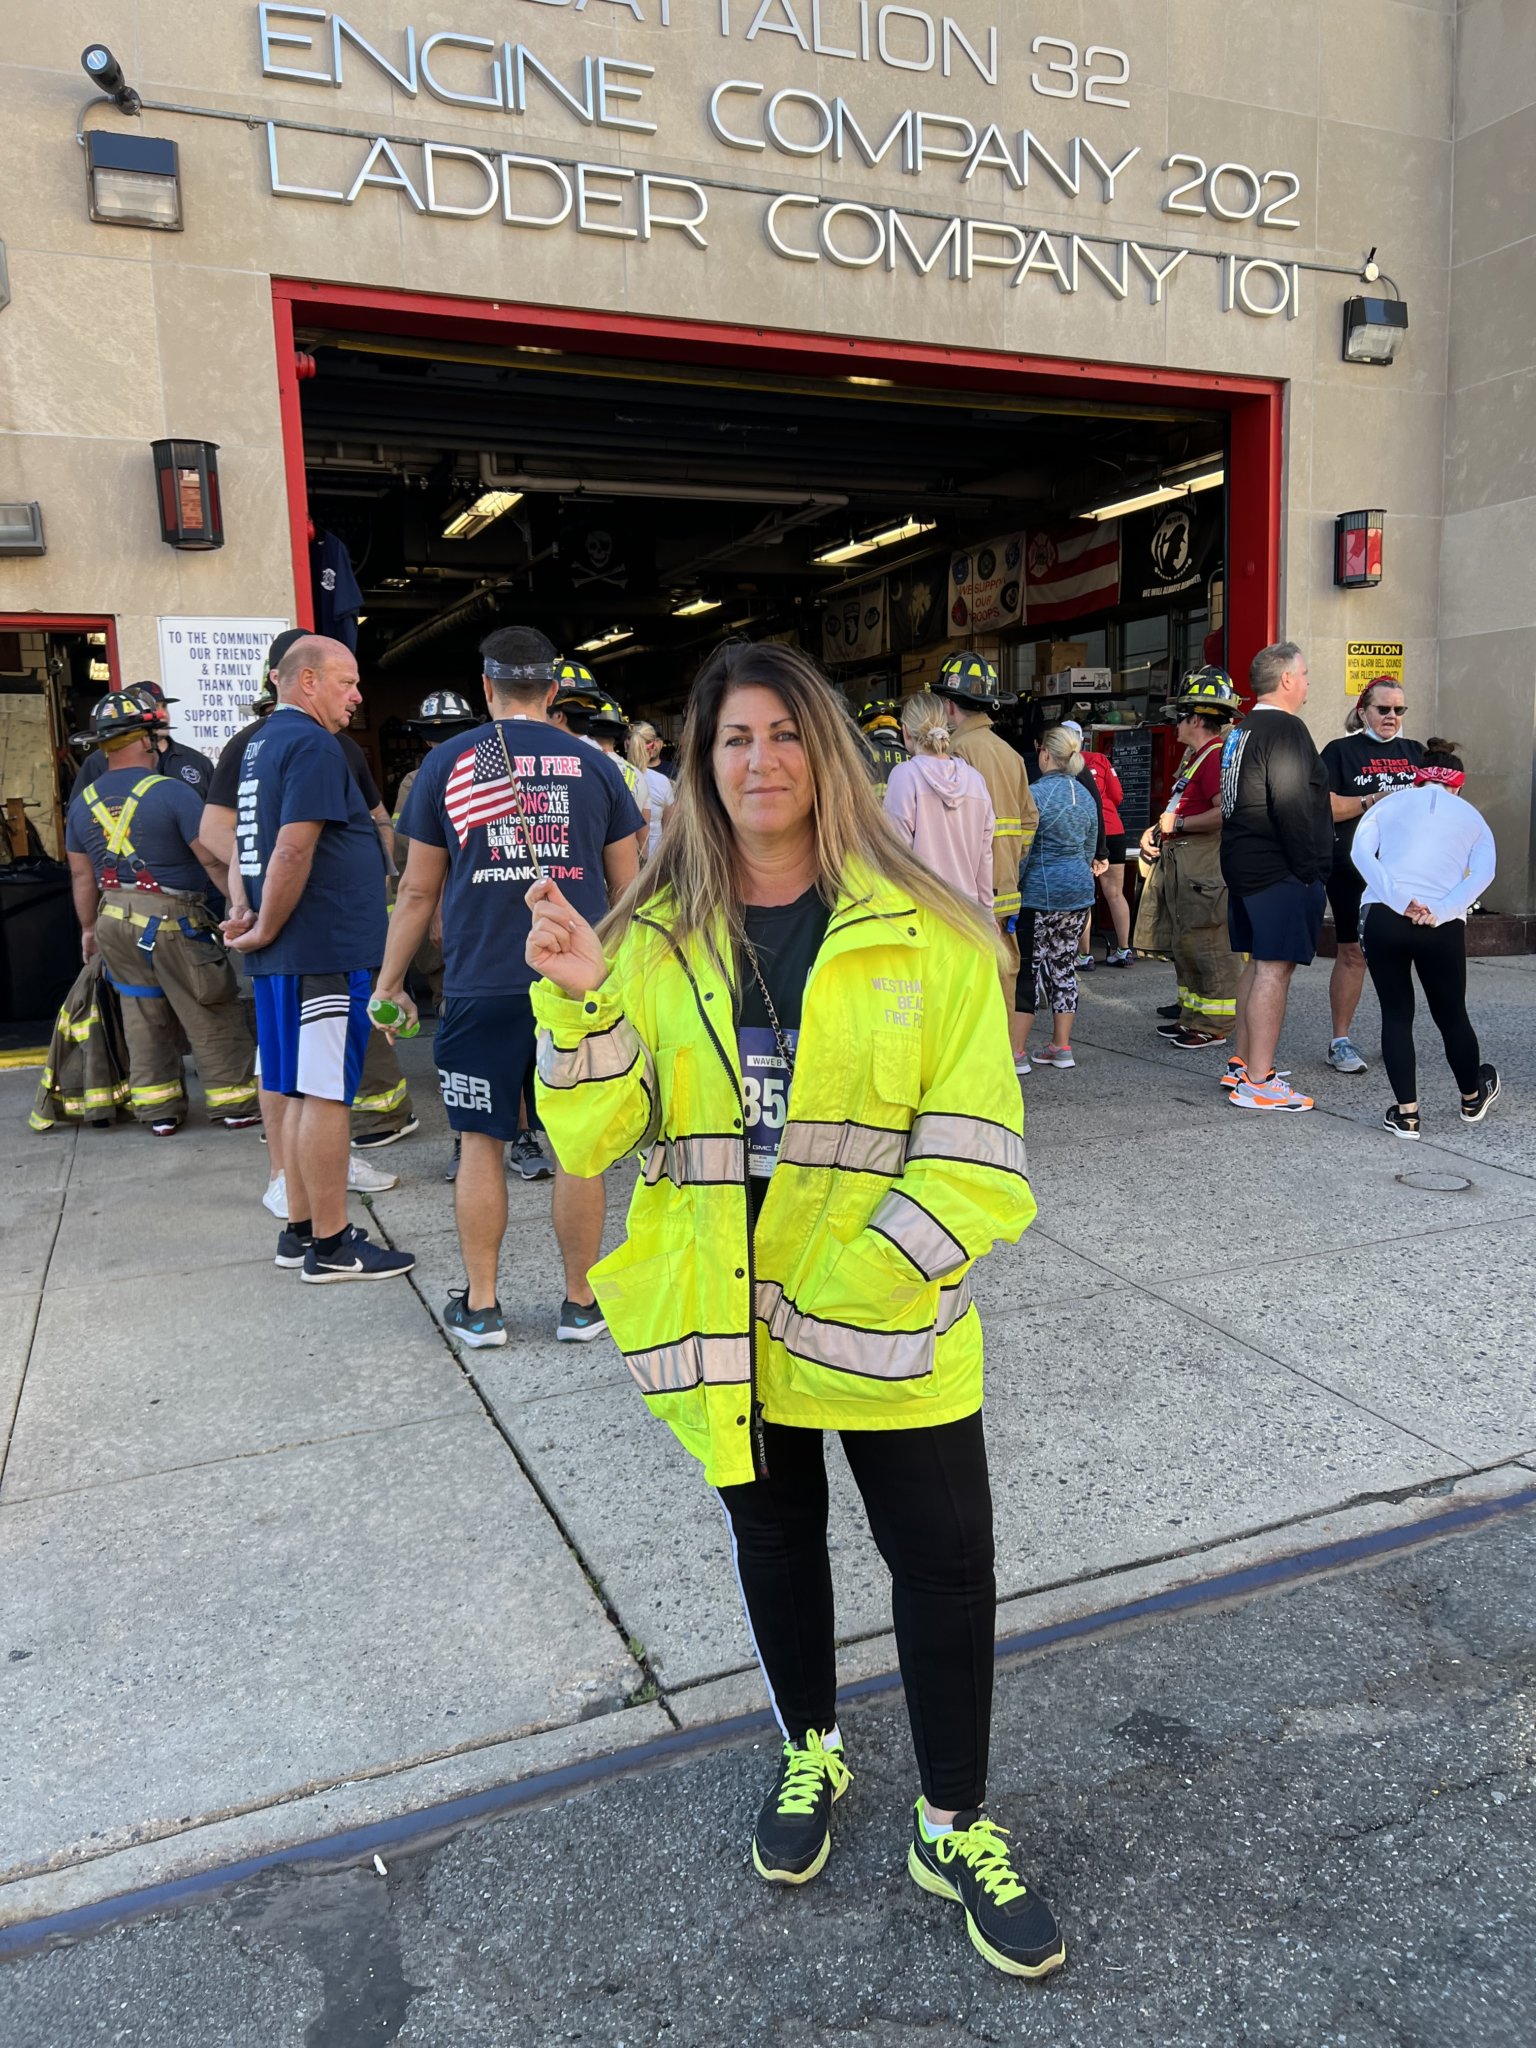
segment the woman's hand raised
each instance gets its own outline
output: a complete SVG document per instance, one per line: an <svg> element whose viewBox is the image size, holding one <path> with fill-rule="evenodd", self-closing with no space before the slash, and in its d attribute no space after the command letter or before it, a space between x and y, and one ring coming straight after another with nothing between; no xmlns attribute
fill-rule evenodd
<svg viewBox="0 0 1536 2048"><path fill-rule="evenodd" d="M533 918L524 954L533 972L546 977L571 996L580 997L595 991L606 980L609 969L595 931L569 903L552 880L539 880L530 887L525 897Z"/></svg>

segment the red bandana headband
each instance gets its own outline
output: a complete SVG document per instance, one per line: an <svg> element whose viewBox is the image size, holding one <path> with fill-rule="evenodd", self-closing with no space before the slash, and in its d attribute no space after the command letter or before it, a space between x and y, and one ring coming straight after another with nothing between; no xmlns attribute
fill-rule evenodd
<svg viewBox="0 0 1536 2048"><path fill-rule="evenodd" d="M1461 790L1466 777L1462 770L1428 764L1416 767L1414 778L1414 787L1441 786L1455 792Z"/></svg>

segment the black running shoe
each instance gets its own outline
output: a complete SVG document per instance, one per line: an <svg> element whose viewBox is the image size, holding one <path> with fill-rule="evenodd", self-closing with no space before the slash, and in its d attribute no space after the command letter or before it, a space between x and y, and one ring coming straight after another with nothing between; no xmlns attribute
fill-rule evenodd
<svg viewBox="0 0 1536 2048"><path fill-rule="evenodd" d="M1159 1023L1156 1027L1157 1034L1162 1038L1171 1039L1177 1038L1185 1027L1175 1021Z"/></svg>
<svg viewBox="0 0 1536 2048"><path fill-rule="evenodd" d="M1397 1104L1391 1104L1383 1115L1383 1127L1400 1138L1408 1140L1418 1140L1421 1136L1419 1111L1405 1112Z"/></svg>
<svg viewBox="0 0 1536 2048"><path fill-rule="evenodd" d="M339 1246L329 1254L322 1256L315 1241L311 1240L305 1250L301 1280L311 1284L326 1284L349 1281L380 1280L402 1276L412 1270L415 1264L414 1255L404 1251L388 1250L370 1243L365 1232L350 1225Z"/></svg>
<svg viewBox="0 0 1536 2048"><path fill-rule="evenodd" d="M277 1267L291 1270L303 1268L306 1254L312 1243L312 1236L302 1236L285 1227L280 1233L274 1263Z"/></svg>
<svg viewBox="0 0 1536 2048"><path fill-rule="evenodd" d="M557 1340L563 1342L590 1342L606 1333L607 1324L598 1303L578 1304L567 1297L563 1301L556 1333Z"/></svg>
<svg viewBox="0 0 1536 2048"><path fill-rule="evenodd" d="M821 1735L810 1730L803 1749L786 1741L777 1779L758 1816L752 1844L752 1860L759 1875L771 1882L798 1886L814 1878L825 1865L831 1847L829 1822L831 1808L852 1779L839 1748L825 1749Z"/></svg>
<svg viewBox="0 0 1536 2048"><path fill-rule="evenodd" d="M1501 1083L1497 1068L1485 1062L1480 1068L1478 1092L1474 1097L1462 1099L1460 1107L1461 1121L1470 1124L1481 1122L1501 1091Z"/></svg>
<svg viewBox="0 0 1536 2048"><path fill-rule="evenodd" d="M919 1887L934 1895L963 1903L971 1942L985 1959L1005 1973L1031 1979L1043 1978L1065 1964L1065 1944L1051 1908L1012 1867L1006 1832L976 1809L958 1814L952 1831L931 1843L923 1834L920 1799L914 1818L914 1834L909 1856L909 1874Z"/></svg>
<svg viewBox="0 0 1536 2048"><path fill-rule="evenodd" d="M1175 1003L1158 1007L1156 1011L1158 1018L1166 1020L1176 1020L1181 1016L1182 1005L1176 1001Z"/></svg>

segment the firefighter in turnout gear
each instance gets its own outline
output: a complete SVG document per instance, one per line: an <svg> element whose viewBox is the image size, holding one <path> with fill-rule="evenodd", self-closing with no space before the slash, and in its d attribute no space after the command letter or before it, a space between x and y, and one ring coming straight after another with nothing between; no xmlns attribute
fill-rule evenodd
<svg viewBox="0 0 1536 2048"><path fill-rule="evenodd" d="M203 802L191 787L158 771L155 710L135 693L121 692L102 699L93 716L94 733L109 767L74 798L67 812L66 844L85 960L97 955L119 997L130 1060L131 1102L135 1117L159 1135L174 1134L187 1115L180 1032L184 1031L203 1082L209 1115L238 1130L258 1122L253 1042L239 1010L238 987L204 891L209 881L224 895L227 872L198 837Z"/></svg>
<svg viewBox="0 0 1536 2048"><path fill-rule="evenodd" d="M883 800L892 770L906 762L908 756L901 734L899 705L892 699L876 699L864 703L855 714L855 721L863 734L872 778Z"/></svg>
<svg viewBox="0 0 1536 2048"><path fill-rule="evenodd" d="M1019 871L1038 827L1038 811L1023 758L994 731L990 713L1014 704L1015 699L1002 693L996 668L975 652L963 652L948 658L932 691L946 701L950 722L950 751L976 769L985 781L994 812L993 863L994 914L1006 959L1000 971L1010 1020L1010 1034L1016 1060L1023 1050L1023 1031L1017 999L1021 962L1017 932L1021 903ZM1032 947L1030 958L1022 962L1024 974L1033 980Z"/></svg>
<svg viewBox="0 0 1536 2048"><path fill-rule="evenodd" d="M1179 1015L1158 1026L1159 1032L1181 1050L1200 1050L1224 1043L1234 1026L1237 984L1246 957L1232 954L1228 937L1227 888L1220 869L1221 815L1219 792L1221 754L1225 732L1241 712L1241 700L1227 672L1210 665L1185 676L1171 706L1185 751L1164 812L1142 835L1140 853L1150 870L1137 916L1134 946L1142 953L1172 959L1178 982Z"/></svg>

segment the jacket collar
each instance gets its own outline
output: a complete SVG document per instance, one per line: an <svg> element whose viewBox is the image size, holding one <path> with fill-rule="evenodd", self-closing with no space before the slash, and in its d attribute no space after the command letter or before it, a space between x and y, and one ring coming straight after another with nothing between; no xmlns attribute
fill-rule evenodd
<svg viewBox="0 0 1536 2048"><path fill-rule="evenodd" d="M896 936L917 947L926 947L928 941L911 895L860 861L849 862L819 958L827 958ZM671 894L662 893L642 907L638 919L665 932L670 931Z"/></svg>

